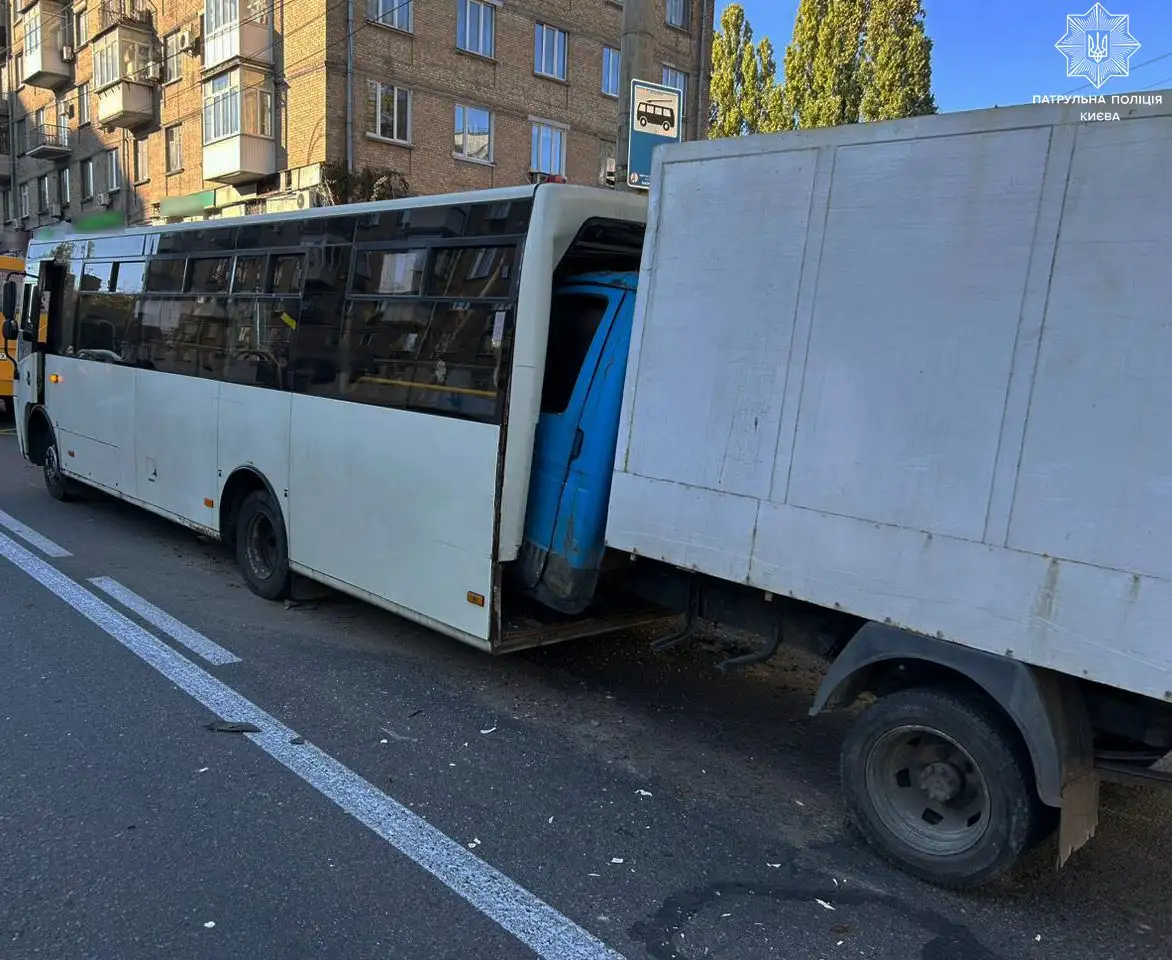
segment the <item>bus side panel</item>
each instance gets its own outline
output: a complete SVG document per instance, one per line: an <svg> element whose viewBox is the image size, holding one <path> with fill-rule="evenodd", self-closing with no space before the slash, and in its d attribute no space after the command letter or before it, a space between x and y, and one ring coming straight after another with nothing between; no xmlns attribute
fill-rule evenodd
<svg viewBox="0 0 1172 960"><path fill-rule="evenodd" d="M214 503L219 490L216 473L219 382L138 369L134 422L138 498L200 526L217 529L217 510L204 501Z"/></svg>
<svg viewBox="0 0 1172 960"><path fill-rule="evenodd" d="M58 439L62 465L66 472L84 480L89 480L128 496L136 496L134 466L135 446L134 421L136 369L103 362L51 355L45 355L45 403Z"/></svg>
<svg viewBox="0 0 1172 960"><path fill-rule="evenodd" d="M221 382L218 416L218 481L220 493L234 471L243 466L253 467L266 479L279 499L279 507L288 515L288 503L284 493L289 487L289 443L292 393L261 388ZM295 549L290 538L290 550Z"/></svg>
<svg viewBox="0 0 1172 960"><path fill-rule="evenodd" d="M483 640L489 641L499 427L445 417L303 395L293 395L290 445L289 524L292 561L311 570L325 572L336 579ZM469 593L483 597L483 606L470 602Z"/></svg>

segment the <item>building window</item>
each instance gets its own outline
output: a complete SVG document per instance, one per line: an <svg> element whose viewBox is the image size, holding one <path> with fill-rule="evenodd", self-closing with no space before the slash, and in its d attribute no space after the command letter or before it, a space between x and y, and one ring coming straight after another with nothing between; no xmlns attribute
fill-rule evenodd
<svg viewBox="0 0 1172 960"><path fill-rule="evenodd" d="M59 97L56 101L56 121L59 126L67 126L69 118L71 114L71 108L67 97Z"/></svg>
<svg viewBox="0 0 1172 960"><path fill-rule="evenodd" d="M108 190L112 192L121 189L122 174L119 155L117 148L106 151L107 163L107 180Z"/></svg>
<svg viewBox="0 0 1172 960"><path fill-rule="evenodd" d="M37 182L37 195L38 211L41 215L47 213L49 208L49 177L47 175L38 177Z"/></svg>
<svg viewBox="0 0 1172 960"><path fill-rule="evenodd" d="M150 44L127 32L115 30L93 42L93 81L97 91L112 85L123 79L140 79L144 77L151 58Z"/></svg>
<svg viewBox="0 0 1172 960"><path fill-rule="evenodd" d="M369 93L373 103L370 119L370 133L380 138L406 143L410 143L411 91L388 84L369 82Z"/></svg>
<svg viewBox="0 0 1172 960"><path fill-rule="evenodd" d="M80 162L81 185L81 193L82 199L92 199L94 192L93 164L91 159L85 159Z"/></svg>
<svg viewBox="0 0 1172 960"><path fill-rule="evenodd" d="M0 191L0 206L2 206L2 214L5 224L11 220L11 200L10 191L7 189Z"/></svg>
<svg viewBox="0 0 1172 960"><path fill-rule="evenodd" d="M27 16L25 20L24 41L24 52L31 53L39 49L41 42L41 12L38 4Z"/></svg>
<svg viewBox="0 0 1172 960"><path fill-rule="evenodd" d="M38 107L34 113L34 127L43 132L46 122L46 111L45 107Z"/></svg>
<svg viewBox="0 0 1172 960"><path fill-rule="evenodd" d="M165 133L166 159L166 169L168 173L174 173L182 170L182 126L177 125L166 128Z"/></svg>
<svg viewBox="0 0 1172 960"><path fill-rule="evenodd" d="M173 32L164 38L165 59L163 65L163 82L168 83L182 78L182 57L180 49L178 32Z"/></svg>
<svg viewBox="0 0 1172 960"><path fill-rule="evenodd" d="M205 30L209 34L235 26L242 21L264 24L268 22L268 6L266 0L206 0L204 7ZM241 16L241 7L243 7L243 16Z"/></svg>
<svg viewBox="0 0 1172 960"><path fill-rule="evenodd" d="M220 75L204 83L203 143L208 144L224 138L243 134L266 137L272 137L273 92L267 81L242 83L241 71L237 69Z"/></svg>
<svg viewBox="0 0 1172 960"><path fill-rule="evenodd" d="M23 219L29 217L30 211L29 185L26 183L22 183L19 188L19 199L20 215Z"/></svg>
<svg viewBox="0 0 1172 960"><path fill-rule="evenodd" d="M24 64L23 53L17 53L15 57L15 63L16 83L18 87L24 84Z"/></svg>
<svg viewBox="0 0 1172 960"><path fill-rule="evenodd" d="M621 60L619 50L604 46L602 57L602 75L601 92L606 95L617 97L619 93Z"/></svg>
<svg viewBox="0 0 1172 960"><path fill-rule="evenodd" d="M412 31L412 14L413 0L367 0L367 18L382 25L396 28L408 32Z"/></svg>
<svg viewBox="0 0 1172 960"><path fill-rule="evenodd" d="M488 163L492 162L492 115L487 109L457 104L455 108L454 145L454 154L461 158Z"/></svg>
<svg viewBox="0 0 1172 960"><path fill-rule="evenodd" d="M144 138L133 140L133 178L135 183L140 183L149 179L149 166L148 139Z"/></svg>
<svg viewBox="0 0 1172 960"><path fill-rule="evenodd" d="M77 95L77 114L79 126L90 123L90 92L89 83L85 82L78 86Z"/></svg>
<svg viewBox="0 0 1172 960"><path fill-rule="evenodd" d="M687 92L688 80L687 74L679 70L664 65L662 72L662 85L674 88L680 90L680 114L681 118L686 115L685 110L685 101Z"/></svg>
<svg viewBox="0 0 1172 960"><path fill-rule="evenodd" d="M534 69L537 74L562 80L566 80L567 68L566 62L567 36L565 31L538 22L535 26L534 55Z"/></svg>
<svg viewBox="0 0 1172 960"><path fill-rule="evenodd" d="M535 120L532 125L530 170L552 175L564 175L565 165L566 128Z"/></svg>
<svg viewBox="0 0 1172 960"><path fill-rule="evenodd" d="M494 57L495 6L485 0L457 0L457 45L460 49L487 57Z"/></svg>
<svg viewBox="0 0 1172 960"><path fill-rule="evenodd" d="M75 41L77 46L81 46L88 42L89 36L88 9L83 9L75 12L73 20Z"/></svg>
<svg viewBox="0 0 1172 960"><path fill-rule="evenodd" d="M666 22L670 25L683 29L688 29L690 25L690 12L691 0L666 0Z"/></svg>
<svg viewBox="0 0 1172 960"><path fill-rule="evenodd" d="M60 203L65 206L71 203L71 195L70 168L67 166L60 169L58 173L58 191Z"/></svg>

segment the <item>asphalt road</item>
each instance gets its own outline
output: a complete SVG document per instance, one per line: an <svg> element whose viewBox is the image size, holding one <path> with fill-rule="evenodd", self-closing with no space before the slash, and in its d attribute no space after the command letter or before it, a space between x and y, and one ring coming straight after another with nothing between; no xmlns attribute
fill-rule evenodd
<svg viewBox="0 0 1172 960"><path fill-rule="evenodd" d="M1004 881L973 895L947 894L886 867L842 824L836 786L837 748L845 716L806 717L817 665L792 657L728 678L712 668L728 638L709 633L691 650L656 656L636 634L493 659L356 601L337 599L287 607L254 598L220 548L180 528L95 493L79 503L54 503L0 424L0 511L53 543L32 543L0 524L0 922L0 957L99 958L469 958L594 957L779 960L851 957L950 960L1172 956L1172 794L1107 788L1100 835L1059 874L1048 845ZM172 632L232 654L232 662L211 663L93 584L106 577L173 617ZM211 731L207 723L260 718L258 735Z"/></svg>

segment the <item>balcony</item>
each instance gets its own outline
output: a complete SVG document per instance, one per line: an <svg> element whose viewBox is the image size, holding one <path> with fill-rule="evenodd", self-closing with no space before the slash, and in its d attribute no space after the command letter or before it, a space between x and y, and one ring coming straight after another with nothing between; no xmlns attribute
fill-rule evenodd
<svg viewBox="0 0 1172 960"><path fill-rule="evenodd" d="M68 38L63 26L71 17L70 8L53 0L39 0L26 7L24 26L23 73L19 81L38 88L52 89L70 83L72 78L73 48L67 45Z"/></svg>
<svg viewBox="0 0 1172 960"><path fill-rule="evenodd" d="M29 129L26 154L29 158L36 159L54 160L69 157L71 153L71 131L67 125L43 124Z"/></svg>
<svg viewBox="0 0 1172 960"><path fill-rule="evenodd" d="M238 59L264 65L271 65L273 61L272 44L273 40L268 8L270 0L205 0L205 34L203 44L203 68L205 72Z"/></svg>
<svg viewBox="0 0 1172 960"><path fill-rule="evenodd" d="M93 86L97 101L98 122L108 128L132 128L150 121L154 115L154 83L158 76L158 64L152 61L152 51L155 46L155 37L147 16L134 5L120 3L104 3L100 8L99 22L101 29L92 40L93 62Z"/></svg>
<svg viewBox="0 0 1172 960"><path fill-rule="evenodd" d="M214 141L203 146L203 175L206 180L233 185L255 182L276 173L276 147L273 138L249 134L239 134Z"/></svg>
<svg viewBox="0 0 1172 960"><path fill-rule="evenodd" d="M152 16L149 8L132 0L104 0L99 4L95 38L112 27L124 25L129 26L136 26L143 30L153 32Z"/></svg>
<svg viewBox="0 0 1172 960"><path fill-rule="evenodd" d="M97 104L97 119L101 125L111 128L133 128L152 120L154 113L154 100L153 87L148 84L123 80L113 85L101 90L96 94Z"/></svg>

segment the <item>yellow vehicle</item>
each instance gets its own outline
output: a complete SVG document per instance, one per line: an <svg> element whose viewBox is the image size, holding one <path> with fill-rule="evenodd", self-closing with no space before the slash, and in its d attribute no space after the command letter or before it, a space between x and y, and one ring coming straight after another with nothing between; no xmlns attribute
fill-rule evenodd
<svg viewBox="0 0 1172 960"><path fill-rule="evenodd" d="M0 340L0 415L12 415L14 408L14 383L17 342ZM23 276L25 269L25 261L21 258L0 256L0 284L14 274ZM0 312L0 324L6 318Z"/></svg>

